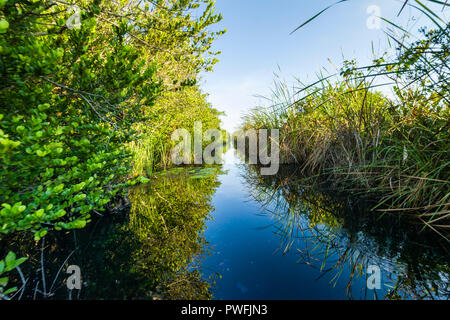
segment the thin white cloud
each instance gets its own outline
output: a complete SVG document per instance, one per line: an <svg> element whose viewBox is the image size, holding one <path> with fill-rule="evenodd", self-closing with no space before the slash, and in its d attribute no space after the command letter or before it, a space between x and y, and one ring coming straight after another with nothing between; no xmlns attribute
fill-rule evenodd
<svg viewBox="0 0 450 320"><path fill-rule="evenodd" d="M235 130L241 121L241 116L257 105L260 100L260 98L254 96L269 91L271 75L267 75L269 76L261 78L255 77L247 77L238 81L233 83L227 82L221 82L213 84L205 84L204 89L209 95L209 100L215 108L226 113L226 116L222 118L223 128L231 132Z"/></svg>

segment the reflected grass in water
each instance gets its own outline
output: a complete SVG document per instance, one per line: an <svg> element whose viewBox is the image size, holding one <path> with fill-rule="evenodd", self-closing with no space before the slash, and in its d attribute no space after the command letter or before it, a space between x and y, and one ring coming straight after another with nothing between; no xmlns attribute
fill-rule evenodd
<svg viewBox="0 0 450 320"><path fill-rule="evenodd" d="M299 263L307 264L321 272L320 278L331 274L330 285L336 285L337 281L346 281L348 295L353 298L352 285L357 279L367 278L366 270L369 265L377 265L382 271L384 296L377 296L377 292L367 290L364 294L367 299L372 295L377 299L449 299L450 254L448 250L448 242L432 233L423 230L421 226L405 222L396 215L387 214L382 217L370 210L371 204L354 198L350 195L341 196L332 190L327 189L327 184L319 185L307 185L295 166L283 166L277 176L261 176L256 166L243 165L243 176L249 186L252 198L259 202L272 217L281 242L280 248L285 253L290 250L295 250L300 256ZM349 275L346 279L341 278L343 274Z"/></svg>
<svg viewBox="0 0 450 320"><path fill-rule="evenodd" d="M202 234L205 227L205 222L213 208L210 203L215 190L219 186L218 175L222 173L220 167L203 169L181 168L156 174L148 184L139 186L130 191L129 197L131 208L124 203L117 204L117 212L94 218L92 223L82 230L65 233L51 233L37 246L31 238L17 236L13 239L6 239L0 243L0 251L13 250L21 254L26 254L30 259L21 266L26 279L26 285L21 293L21 299L208 299L212 298L211 287L213 279L206 281L202 278L199 263L203 255L207 254L207 244ZM67 278L65 271L69 265L78 265L81 269L83 285L82 290L69 291L64 283ZM19 275L13 276L12 285L21 286Z"/></svg>

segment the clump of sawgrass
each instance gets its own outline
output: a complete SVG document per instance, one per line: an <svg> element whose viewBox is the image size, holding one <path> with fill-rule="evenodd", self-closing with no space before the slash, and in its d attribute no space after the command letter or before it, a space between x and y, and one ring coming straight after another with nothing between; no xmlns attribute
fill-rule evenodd
<svg viewBox="0 0 450 320"><path fill-rule="evenodd" d="M396 103L378 92L373 92L364 84L349 83L345 81L334 83L328 82L320 89L308 94L308 98L294 104L279 114L277 121L272 121L273 113L265 110L255 110L245 118L245 128L280 128L280 155L282 163L294 163L299 165L303 173L312 176L325 176L336 187L343 191L373 197L379 200L375 209L381 212L397 212L413 216L435 230L445 228L449 220L449 174L450 164L448 152L449 148L448 117L446 109L436 110L427 106L426 98L422 97L420 113L416 108L404 113ZM270 115L264 119L265 112Z"/></svg>
<svg viewBox="0 0 450 320"><path fill-rule="evenodd" d="M327 178L330 183L344 192L361 195L377 200L376 210L382 214L399 214L410 217L447 238L450 224L450 155L448 151L450 146L449 95L449 53L450 25L428 8L423 5L420 9L436 24L436 28L430 31L422 30L423 38L416 42L407 43L408 34L398 39L391 35L397 44L396 55L392 58L383 57L375 60L373 65L358 68L355 63L346 61L338 74L319 78L317 82L307 86L300 82L291 89L283 82L277 82L269 107L255 109L244 117L243 128L280 128L280 159L282 163L296 163L301 169L303 174L316 177ZM381 85L388 85L392 92L388 95L378 91Z"/></svg>

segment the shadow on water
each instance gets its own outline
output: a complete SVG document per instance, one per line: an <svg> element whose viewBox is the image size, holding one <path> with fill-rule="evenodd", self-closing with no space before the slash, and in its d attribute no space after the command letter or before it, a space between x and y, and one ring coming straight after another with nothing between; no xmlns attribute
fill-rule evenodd
<svg viewBox="0 0 450 320"><path fill-rule="evenodd" d="M448 242L435 234L423 231L421 226L409 224L400 219L398 214L380 217L379 213L370 210L371 205L347 195L342 197L325 186L318 187L305 185L295 166L282 166L276 176L261 176L256 166L242 165L242 175L251 190L251 197L261 204L267 214L272 216L277 233L281 239L282 249L286 252L294 250L299 256L299 263L308 265L320 271L320 277L332 275L330 285L335 285L337 281L345 281L348 295L352 297L352 283L368 280L368 266L374 266L381 270L381 290L366 290L365 299L449 299L450 254L448 250ZM370 277L369 282L373 283Z"/></svg>
<svg viewBox="0 0 450 320"><path fill-rule="evenodd" d="M23 289L19 274L13 272L10 285L18 287L16 299L112 299L211 299L210 287L214 279L202 279L198 263L207 252L208 246L202 234L205 227L205 223L213 209L210 203L215 190L219 186L218 179L221 169L217 168L191 169L181 168L155 175L148 184L137 187L129 192L129 202L117 204L117 208L102 216L94 217L92 222L84 229L65 233L59 232L47 235L44 240L36 245L30 236L17 235L13 238L3 239L0 245L0 252L12 250L19 256L27 256L29 260L20 267L26 283ZM67 290L66 281L69 276L66 272L68 265L79 265L83 284L81 290Z"/></svg>

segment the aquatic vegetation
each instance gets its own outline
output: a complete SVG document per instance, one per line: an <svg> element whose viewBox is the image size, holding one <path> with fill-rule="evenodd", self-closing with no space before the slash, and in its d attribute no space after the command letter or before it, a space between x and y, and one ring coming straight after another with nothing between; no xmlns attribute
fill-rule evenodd
<svg viewBox="0 0 450 320"><path fill-rule="evenodd" d="M284 82L277 82L270 101L271 105L256 108L243 118L242 128L280 128L280 155L282 163L296 163L310 179L325 179L339 191L378 201L373 207L380 215L395 214L420 223L443 237L448 238L450 183L450 159L448 151L450 146L448 76L450 72L448 51L450 25L435 13L426 8L429 17L433 15L434 30L422 30L422 39L410 43L405 30L401 38L389 33L396 44L394 57L377 57L372 66L358 67L354 61L346 61L338 74L320 77L314 84L297 83L292 89ZM378 90L383 86L392 90L391 96Z"/></svg>

